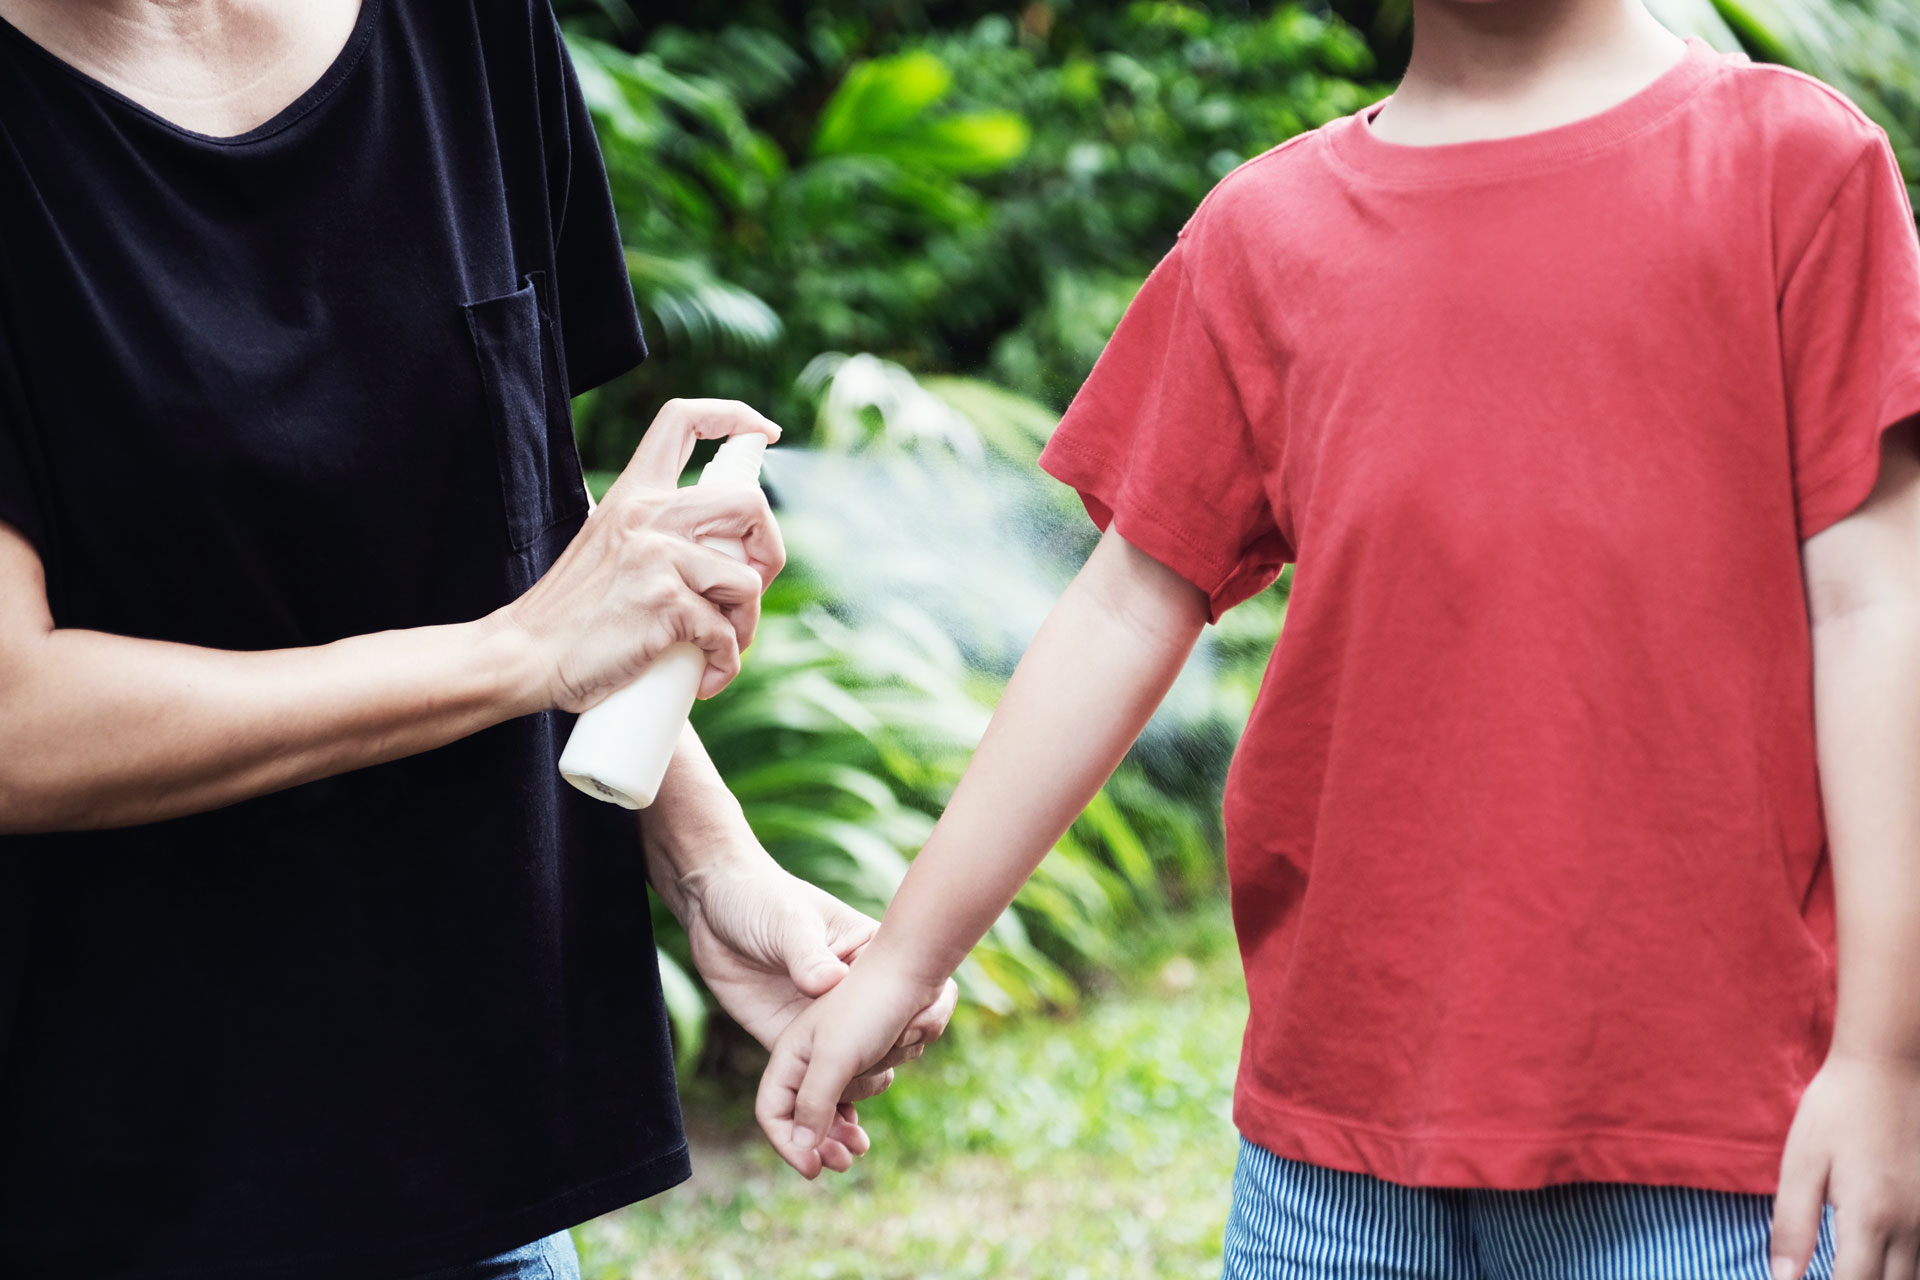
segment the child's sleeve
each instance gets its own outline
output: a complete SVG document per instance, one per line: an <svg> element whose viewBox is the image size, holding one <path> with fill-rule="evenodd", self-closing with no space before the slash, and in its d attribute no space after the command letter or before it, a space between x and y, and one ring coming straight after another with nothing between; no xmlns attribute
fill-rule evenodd
<svg viewBox="0 0 1920 1280"><path fill-rule="evenodd" d="M1277 526L1250 423L1217 345L1203 323L1188 275L1189 241L1182 239L1148 278L1039 459L1043 470L1078 490L1090 516L1104 531L1110 525L1128 541L1208 594L1211 620L1271 584L1293 553Z"/></svg>
<svg viewBox="0 0 1920 1280"><path fill-rule="evenodd" d="M1799 537L1807 539L1859 508L1877 480L1881 435L1887 428L1920 411L1920 242L1905 184L1884 133L1876 130L1874 140L1855 162L1789 274L1779 303Z"/></svg>

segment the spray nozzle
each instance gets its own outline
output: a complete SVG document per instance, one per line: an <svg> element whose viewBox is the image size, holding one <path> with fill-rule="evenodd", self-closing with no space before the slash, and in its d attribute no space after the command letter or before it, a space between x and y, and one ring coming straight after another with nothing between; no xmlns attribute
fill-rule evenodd
<svg viewBox="0 0 1920 1280"><path fill-rule="evenodd" d="M707 484L758 485L763 461L769 442L767 437L757 432L735 435L724 441L702 472L700 483Z"/></svg>

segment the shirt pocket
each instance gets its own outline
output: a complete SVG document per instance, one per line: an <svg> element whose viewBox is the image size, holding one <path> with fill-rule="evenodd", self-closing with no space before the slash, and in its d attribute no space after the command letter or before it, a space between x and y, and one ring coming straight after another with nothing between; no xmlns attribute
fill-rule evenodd
<svg viewBox="0 0 1920 1280"><path fill-rule="evenodd" d="M483 396L493 435L509 546L517 552L534 544L548 528L585 512L587 500L567 402L559 392L561 383L544 294L543 272L524 276L522 286L512 294L463 304L478 363Z"/></svg>

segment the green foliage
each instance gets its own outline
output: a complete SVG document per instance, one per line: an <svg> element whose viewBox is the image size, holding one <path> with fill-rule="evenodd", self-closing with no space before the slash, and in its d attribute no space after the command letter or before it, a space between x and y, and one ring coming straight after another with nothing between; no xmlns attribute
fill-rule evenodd
<svg viewBox="0 0 1920 1280"><path fill-rule="evenodd" d="M954 76L945 63L929 52L917 51L855 64L822 114L811 150L815 157L853 156L887 160L908 170L925 169L957 175L992 174L1016 162L1028 148L1029 132L1025 119L1004 111L940 117L928 114L950 95Z"/></svg>
<svg viewBox="0 0 1920 1280"><path fill-rule="evenodd" d="M979 371L1058 409L1078 386L1134 290L1209 187L1238 162L1373 97L1366 46L1345 26L1285 4L1250 15L1215 14L1195 5L1149 4L1059 15L1048 39L1001 12L960 27L899 35L908 18L866 26L852 9L818 8L807 22L698 31L653 24L637 54L576 29L570 41L609 166L637 293L661 358L597 399L581 433L590 466L615 467L630 451L652 404L676 394L747 398L805 436L807 403L796 389L800 373L821 351L872 352L917 372Z"/></svg>

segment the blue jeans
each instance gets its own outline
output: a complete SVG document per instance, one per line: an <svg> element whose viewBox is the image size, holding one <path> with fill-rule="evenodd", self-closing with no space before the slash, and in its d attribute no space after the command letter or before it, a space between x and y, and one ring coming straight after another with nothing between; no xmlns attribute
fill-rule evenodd
<svg viewBox="0 0 1920 1280"><path fill-rule="evenodd" d="M475 1262L441 1269L419 1276L415 1280L581 1280L578 1258L569 1232L561 1232L505 1253Z"/></svg>
<svg viewBox="0 0 1920 1280"><path fill-rule="evenodd" d="M1527 1191L1415 1188L1287 1159L1242 1139L1225 1239L1224 1280L1768 1280L1772 1197L1630 1184L1578 1183ZM1832 1280L1834 1253L1833 1218L1828 1207L1808 1280Z"/></svg>

